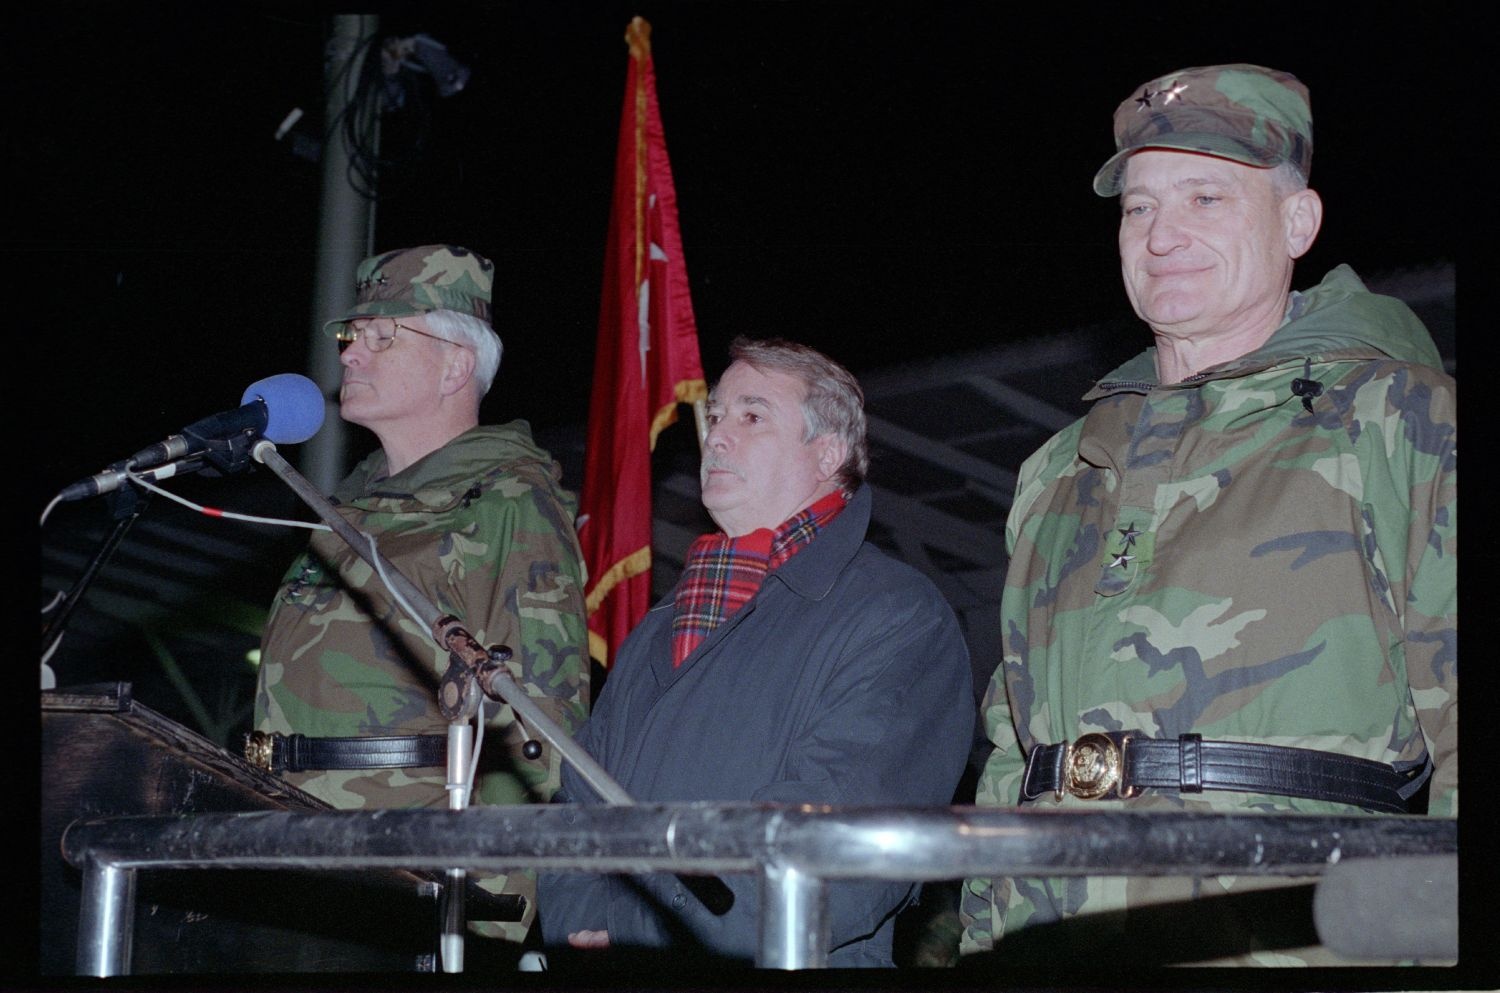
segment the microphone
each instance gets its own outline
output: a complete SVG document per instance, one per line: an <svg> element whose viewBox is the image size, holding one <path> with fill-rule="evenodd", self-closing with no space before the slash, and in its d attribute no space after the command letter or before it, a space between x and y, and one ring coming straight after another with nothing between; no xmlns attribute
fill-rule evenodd
<svg viewBox="0 0 1500 993"><path fill-rule="evenodd" d="M121 487L129 478L126 468L113 468L72 484L61 491L58 499L62 501L75 501L111 492ZM135 473L137 477L154 482L176 475L194 472L202 467L205 458L198 455L140 471Z"/></svg>
<svg viewBox="0 0 1500 993"><path fill-rule="evenodd" d="M214 443L227 441L247 432L250 437L262 436L276 444L296 444L311 438L321 427L326 412L322 392L313 381L299 374L285 373L258 380L245 390L239 408L214 414L195 422L163 441L139 451L128 460L125 466L135 469L148 468L207 451Z"/></svg>

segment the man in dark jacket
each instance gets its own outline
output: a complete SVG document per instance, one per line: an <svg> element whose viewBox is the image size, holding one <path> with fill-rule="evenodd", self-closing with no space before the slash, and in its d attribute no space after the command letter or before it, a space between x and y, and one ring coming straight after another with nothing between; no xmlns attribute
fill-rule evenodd
<svg viewBox="0 0 1500 993"><path fill-rule="evenodd" d="M679 585L628 638L590 719L578 737L583 746L638 801L741 801L843 804L948 804L963 769L976 716L967 652L955 617L929 579L864 542L871 506L862 390L846 370L811 348L787 342L738 340L730 347L732 363L709 397L707 437L701 471L703 503L723 532L701 536L690 548ZM542 879L538 902L544 937L553 946L658 948L677 945L749 962L757 949L758 882L751 876L727 877L736 899L730 912L716 917L671 874L629 877L555 873ZM904 882L836 882L829 885L830 967L892 965L893 920L915 891ZM565 768L563 793L574 802L598 801L580 777Z"/></svg>

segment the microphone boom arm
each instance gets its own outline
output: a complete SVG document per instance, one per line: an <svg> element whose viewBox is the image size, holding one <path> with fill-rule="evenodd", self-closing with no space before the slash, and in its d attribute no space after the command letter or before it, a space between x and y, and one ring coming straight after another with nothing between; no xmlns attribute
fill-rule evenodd
<svg viewBox="0 0 1500 993"><path fill-rule="evenodd" d="M441 614L434 604L376 550L317 490L278 453L273 442L262 440L253 447L253 458L270 468L337 534L386 581L393 592L410 603L438 647L448 651L451 662L439 688L439 706L445 717L454 722L475 711L478 696L469 690L476 681L486 695L510 704L518 718L559 752L607 804L634 804L631 796L548 715L510 676L503 664L497 663L455 617Z"/></svg>

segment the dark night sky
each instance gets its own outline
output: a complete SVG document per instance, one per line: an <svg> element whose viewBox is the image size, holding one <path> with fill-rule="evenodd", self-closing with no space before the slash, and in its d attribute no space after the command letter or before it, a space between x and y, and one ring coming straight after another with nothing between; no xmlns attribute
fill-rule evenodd
<svg viewBox="0 0 1500 993"><path fill-rule="evenodd" d="M1207 12L1201 5L1114 5L1017 16L997 4L781 2L529 2L385 6L382 27L398 35L428 32L474 70L463 94L429 101L424 155L384 183L376 248L445 240L474 247L498 263L497 315L507 354L485 419L525 416L540 426L582 422L586 412L616 138L627 60L622 34L633 13L652 21L657 77L705 363L713 377L734 334L791 336L825 349L857 372L1120 317L1127 309L1114 256L1115 205L1091 194L1091 174L1111 151L1110 114L1145 79L1184 66L1246 60L1292 70L1311 86L1316 129L1313 181L1327 203L1323 236L1300 271L1305 283L1342 260L1367 273L1455 258L1460 197L1455 197L1461 106L1452 55L1462 28L1441 3L1407 17L1361 11L1358 21L1305 9L1295 21ZM42 43L17 55L28 103L10 122L49 224L31 243L64 292L47 291L57 347L74 354L69 389L43 399L42 495L236 401L253 379L306 368L319 171L271 134L294 105L309 112L299 129L312 136L321 117L321 62L330 9L305 3L58 4L18 25ZM411 113L387 126L384 153L410 153L418 117Z"/></svg>

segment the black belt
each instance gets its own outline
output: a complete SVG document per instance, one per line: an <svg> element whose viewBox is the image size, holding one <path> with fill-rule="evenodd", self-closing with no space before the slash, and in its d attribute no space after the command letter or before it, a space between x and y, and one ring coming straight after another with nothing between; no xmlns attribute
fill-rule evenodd
<svg viewBox="0 0 1500 993"><path fill-rule="evenodd" d="M1030 802L1052 791L1059 799L1065 793L1085 799L1118 799L1136 796L1144 788L1163 788L1185 793L1219 790L1273 794L1353 804L1372 810L1399 813L1410 812L1408 800L1419 791L1433 769L1430 759L1406 772L1380 762L1322 751L1262 744L1203 740L1199 734L1183 734L1177 740L1143 737L1131 732L1086 733L1074 742L1034 747L1028 756L1020 799Z"/></svg>
<svg viewBox="0 0 1500 993"><path fill-rule="evenodd" d="M383 769L442 766L446 765L447 741L446 735L428 735L377 737L310 737L300 734L286 735L257 731L245 734L244 745L245 758L253 765L274 773L286 771Z"/></svg>

